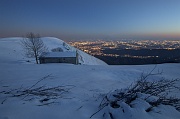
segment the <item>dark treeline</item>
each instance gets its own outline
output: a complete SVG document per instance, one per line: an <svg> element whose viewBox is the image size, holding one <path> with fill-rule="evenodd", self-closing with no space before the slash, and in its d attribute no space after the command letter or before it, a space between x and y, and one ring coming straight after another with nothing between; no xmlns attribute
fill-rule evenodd
<svg viewBox="0 0 180 119"><path fill-rule="evenodd" d="M104 56L94 56L102 60L111 65L134 65L151 64L170 63L180 63L180 49L171 50L161 49L142 49L138 50L128 49L129 50L123 49L106 49L102 51L102 52L106 54L115 54L119 55L118 57Z"/></svg>

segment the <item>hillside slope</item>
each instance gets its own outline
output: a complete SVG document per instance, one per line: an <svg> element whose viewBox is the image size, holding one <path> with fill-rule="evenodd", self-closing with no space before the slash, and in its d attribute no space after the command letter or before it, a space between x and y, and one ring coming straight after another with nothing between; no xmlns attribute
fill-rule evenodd
<svg viewBox="0 0 180 119"><path fill-rule="evenodd" d="M1 38L0 41L0 55L4 57L3 59L0 59L2 62L6 62L9 61L13 63L15 62L18 63L35 63L34 59L32 58L28 58L24 56L24 52L22 47L20 43L20 41L24 38L19 37L16 37L12 38ZM65 52L77 51L79 55L79 63L81 63L83 65L107 65L106 63L80 50L73 47L61 40L57 38L51 37L44 37L40 39L42 39L44 43L47 47L50 53L51 52L53 48L54 49L60 48Z"/></svg>
<svg viewBox="0 0 180 119"><path fill-rule="evenodd" d="M147 65L117 65L119 66L111 65L73 65L63 64L59 65L51 63L38 65L34 63L33 59L26 58L20 53L24 52L20 46L18 38L12 38L8 40L1 38L0 45L0 119L90 119L91 115L93 119L168 119L180 119L180 112L175 109L175 107L167 105L162 105L154 106L150 112L145 111L150 105L142 98L138 98L132 101L132 105L130 106L123 102L119 108L113 108L109 105L105 108L97 113L99 106L108 94L118 89L123 89L129 87L133 82L138 80L143 74L146 75L150 72L158 75L152 75L147 79L150 81L156 81L163 78L171 80L180 78L180 63L169 64ZM54 49L64 44L57 42L60 40L54 39L52 43L50 38L43 38L45 43L49 45L48 49ZM180 98L179 90L173 90L175 91L169 92L171 96L176 96ZM65 45L61 48L65 51L75 50L74 48L67 45ZM110 117L109 111L113 114L114 118ZM158 74L156 73L162 70L162 74ZM180 82L175 84L179 87ZM30 63L25 61L30 60ZM149 97L149 94L145 98ZM96 114L92 116L95 112Z"/></svg>
<svg viewBox="0 0 180 119"><path fill-rule="evenodd" d="M128 66L108 66L103 65L99 66L95 65L68 65L64 64L60 65L52 64L44 64L40 65L32 64L9 64L0 62L0 77L1 75L0 84L0 92L7 91L11 91L15 90L20 91L26 88L30 88L34 85L33 89L41 87L46 87L50 88L59 86L63 89L69 89L68 92L61 94L59 98L48 96L38 96L28 95L30 96L9 97L8 94L0 94L0 119L64 119L90 119L91 115L98 111L98 107L102 100L105 95L114 90L124 88L130 85L133 81L138 79L142 72L146 73L150 71L154 68L154 65ZM143 106L144 102L140 100L136 107L131 108L129 107L125 108L125 113L121 113L122 119L179 119L180 115L180 112L176 111L174 107L161 105L155 108L154 107L154 111L147 113L144 109L148 105L144 105ZM163 69L163 75L155 76L151 77L156 80L157 80L163 77L170 79L180 77L180 64L162 64L157 66L157 69L153 72L157 73L156 72ZM92 117L91 119L104 119L102 116L103 114L103 110ZM118 115L121 110L117 109L116 111ZM179 92L174 92L175 95L179 95ZM41 101L49 98L49 100L43 102ZM43 77L47 77L44 80L40 81ZM110 119L112 118L105 118Z"/></svg>

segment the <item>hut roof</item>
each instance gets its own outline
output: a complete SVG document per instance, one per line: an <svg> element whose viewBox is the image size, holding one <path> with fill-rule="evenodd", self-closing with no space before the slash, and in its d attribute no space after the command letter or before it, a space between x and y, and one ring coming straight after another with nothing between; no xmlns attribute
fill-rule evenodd
<svg viewBox="0 0 180 119"><path fill-rule="evenodd" d="M67 57L76 57L76 52L48 52L46 53L42 53L44 54L39 57L41 58L54 58Z"/></svg>

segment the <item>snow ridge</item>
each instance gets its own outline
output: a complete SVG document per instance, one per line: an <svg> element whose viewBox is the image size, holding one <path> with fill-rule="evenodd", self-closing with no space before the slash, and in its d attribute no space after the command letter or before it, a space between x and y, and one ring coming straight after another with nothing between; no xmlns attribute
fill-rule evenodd
<svg viewBox="0 0 180 119"><path fill-rule="evenodd" d="M32 58L28 58L24 56L23 50L21 46L21 40L23 40L23 38L21 37L13 37L9 38L1 38L0 41L0 51L1 49L0 55L4 57L4 59L0 59L1 60L3 60L3 62L9 61L13 62L22 63L34 63L34 59ZM107 65L106 63L84 52L80 50L75 48L64 42L64 41L57 38L51 37L44 37L40 38L42 39L44 43L47 47L50 53L53 50L64 52L70 52L74 51L75 52L77 51L79 55L79 63L83 65ZM4 51L6 52L3 52Z"/></svg>
<svg viewBox="0 0 180 119"><path fill-rule="evenodd" d="M115 93L111 92L120 89L127 89L129 85L141 78L142 73L147 74L154 69L152 73L156 73L162 70L164 72L160 75L152 75L147 79L153 81L163 79L161 78L170 79L178 79L180 76L180 63L166 64L158 64L154 70L155 65L117 65L119 66L111 65L99 65L105 63L71 46L59 39L51 37L44 37L43 40L47 46L49 51L69 52L76 51L80 54L78 59L85 65L49 64L36 65L34 59L35 58L26 58L23 54L23 50L20 44L21 38L1 38L0 41L0 109L0 119L50 119L48 118L57 119L91 119L109 119L180 119L180 112L173 107L168 105L160 105L149 112L144 111L149 107L148 101L143 100L149 95L147 95L140 93L137 94L137 99L133 101L131 106L121 101L118 100L119 108L112 108L112 106L108 105L101 112L96 113L99 109L99 105L104 99L104 97ZM30 94L30 92L39 90L42 94L44 90L48 90L48 95L40 96L36 94L35 96ZM175 90L169 95L180 97L179 90ZM59 97L53 97L49 95L52 88ZM27 94L20 97L13 97L14 95L26 91ZM153 100L157 98L152 96L152 99L147 100ZM180 82L176 85L179 86ZM66 91L64 92L59 91Z"/></svg>

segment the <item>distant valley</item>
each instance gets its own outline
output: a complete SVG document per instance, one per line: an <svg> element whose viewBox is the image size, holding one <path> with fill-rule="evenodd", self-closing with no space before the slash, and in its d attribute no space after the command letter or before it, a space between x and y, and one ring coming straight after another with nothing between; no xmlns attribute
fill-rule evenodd
<svg viewBox="0 0 180 119"><path fill-rule="evenodd" d="M127 41L104 41L98 40L100 41L84 41L70 42L70 44L104 61L108 64L111 65L133 65L152 64L171 63L180 63L180 41L176 40L176 41L171 40L153 41L148 40L142 41L133 41L135 40Z"/></svg>

